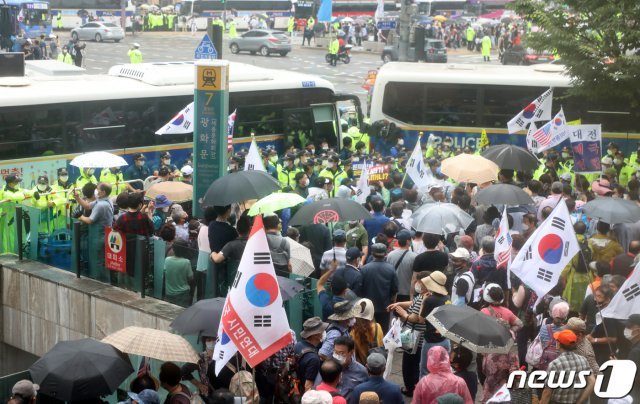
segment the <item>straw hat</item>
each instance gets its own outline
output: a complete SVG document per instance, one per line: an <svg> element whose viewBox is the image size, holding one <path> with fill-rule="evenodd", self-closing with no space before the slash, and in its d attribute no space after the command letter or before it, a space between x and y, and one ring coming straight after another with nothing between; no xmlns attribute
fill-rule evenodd
<svg viewBox="0 0 640 404"><path fill-rule="evenodd" d="M445 274L439 271L433 271L430 275L426 277L421 279L421 281L429 292L437 293L443 295L447 295L448 293L445 287L446 281L447 279Z"/></svg>

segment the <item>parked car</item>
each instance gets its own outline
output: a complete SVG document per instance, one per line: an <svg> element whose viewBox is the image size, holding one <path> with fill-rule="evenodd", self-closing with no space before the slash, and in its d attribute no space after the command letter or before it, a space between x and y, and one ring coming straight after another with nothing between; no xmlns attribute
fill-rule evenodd
<svg viewBox="0 0 640 404"><path fill-rule="evenodd" d="M267 56L273 53L277 53L285 57L292 49L290 38L283 31L254 29L249 31L230 41L229 47L232 54L237 54L243 51L247 51L253 54L259 53L263 56Z"/></svg>
<svg viewBox="0 0 640 404"><path fill-rule="evenodd" d="M503 65L513 64L518 65L526 65L542 63L548 63L554 60L554 56L548 51L538 52L530 48L526 48L522 46L516 45L505 50L502 56L501 61Z"/></svg>
<svg viewBox="0 0 640 404"><path fill-rule="evenodd" d="M123 39L125 35L124 31L120 26L107 22L94 21L85 24L77 28L75 28L71 31L71 35L74 40L94 40L97 42L101 42L105 40L113 40L114 42L118 42Z"/></svg>
<svg viewBox="0 0 640 404"><path fill-rule="evenodd" d="M425 41L425 61L431 63L447 63L447 51L444 42L441 40L426 38ZM385 46L383 50L382 57L383 62L385 63L399 60L399 45L393 45L391 46ZM417 61L416 56L415 47L410 46L408 50L408 61L415 62Z"/></svg>

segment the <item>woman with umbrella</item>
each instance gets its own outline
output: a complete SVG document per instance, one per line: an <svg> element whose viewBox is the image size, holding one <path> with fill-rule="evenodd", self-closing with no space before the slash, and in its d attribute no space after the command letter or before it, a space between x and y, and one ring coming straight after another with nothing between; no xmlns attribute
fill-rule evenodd
<svg viewBox="0 0 640 404"><path fill-rule="evenodd" d="M502 385L507 382L509 375L512 371L518 370L519 366L517 352L516 350L507 354L486 354L483 359L483 370L485 377L483 388L483 402L489 400ZM515 335L523 326L522 321L506 307L502 306L504 299L504 293L501 287L496 284L489 284L484 288L483 295L483 299L488 305L480 312L495 318Z"/></svg>

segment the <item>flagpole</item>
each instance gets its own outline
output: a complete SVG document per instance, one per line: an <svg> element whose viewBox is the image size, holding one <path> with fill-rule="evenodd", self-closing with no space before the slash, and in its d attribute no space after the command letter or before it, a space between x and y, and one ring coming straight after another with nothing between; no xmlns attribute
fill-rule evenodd
<svg viewBox="0 0 640 404"><path fill-rule="evenodd" d="M596 301L595 305L597 309L601 319L604 332L607 339L607 343L611 356L615 356L615 353L609 340L609 335L600 306L599 306ZM587 270L593 280L595 280L595 275L593 271L589 265L587 265ZM586 260L581 248L579 253L584 263L586 264ZM592 293L594 297L594 303L595 301L595 291L593 288L593 281L588 285L592 289Z"/></svg>

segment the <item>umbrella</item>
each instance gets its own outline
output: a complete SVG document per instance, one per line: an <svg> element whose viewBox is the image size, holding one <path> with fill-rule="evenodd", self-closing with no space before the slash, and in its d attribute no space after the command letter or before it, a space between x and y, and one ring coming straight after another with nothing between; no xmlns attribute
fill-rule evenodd
<svg viewBox="0 0 640 404"><path fill-rule="evenodd" d="M292 266L292 273L298 275L307 277L311 275L315 270L311 254L309 248L306 247L290 238L286 238L290 246L290 254L291 252L290 262Z"/></svg>
<svg viewBox="0 0 640 404"><path fill-rule="evenodd" d="M191 201L193 198L193 187L192 185L177 181L161 181L150 186L147 190L145 194L146 197L154 199L160 195L165 195L170 200L177 203Z"/></svg>
<svg viewBox="0 0 640 404"><path fill-rule="evenodd" d="M609 224L634 223L640 220L640 207L635 201L620 199L622 198L600 197L602 198L597 198L587 203L583 206L583 211L589 218L597 218Z"/></svg>
<svg viewBox="0 0 640 404"><path fill-rule="evenodd" d="M89 338L79 340L59 342L48 352L30 367L29 371L34 382L40 385L39 392L63 401L81 401L111 394L134 370L127 355L108 344Z"/></svg>
<svg viewBox="0 0 640 404"><path fill-rule="evenodd" d="M423 206L414 212L412 216L412 227L417 231L433 234L440 234L444 235L457 232L461 230L466 230L473 220L471 216L456 205L451 203L431 203Z"/></svg>
<svg viewBox="0 0 640 404"><path fill-rule="evenodd" d="M272 213L279 210L295 206L306 202L306 200L300 195L293 193L274 193L261 199L254 204L249 211L249 216L254 216L259 214Z"/></svg>
<svg viewBox="0 0 640 404"><path fill-rule="evenodd" d="M442 15L437 15L432 18L435 20L441 22L443 22L447 20L447 17L446 17Z"/></svg>
<svg viewBox="0 0 640 404"><path fill-rule="evenodd" d="M279 287L283 301L289 300L299 293L304 290L304 286L297 281L286 277L281 276L277 276L277 280L279 285Z"/></svg>
<svg viewBox="0 0 640 404"><path fill-rule="evenodd" d="M427 320L439 331L442 336L460 344L465 347L477 353L509 353L510 349L514 342L510 332L494 318L467 306L444 305L436 308L427 316Z"/></svg>
<svg viewBox="0 0 640 404"><path fill-rule="evenodd" d="M292 218L289 224L293 226L313 224L321 224L335 222L341 222L353 220L359 220L371 218L369 212L361 205L355 201L339 198L330 198L316 201L302 207L298 211Z"/></svg>
<svg viewBox="0 0 640 404"><path fill-rule="evenodd" d="M89 152L76 157L71 161L70 165L82 168L108 168L125 166L129 164L121 157L111 153L100 151L96 152Z"/></svg>
<svg viewBox="0 0 640 404"><path fill-rule="evenodd" d="M280 183L270 175L265 172L256 170L250 170L248 171L240 171L223 176L214 181L207 191L203 199L202 204L206 206L225 206L234 202L238 202L253 199L259 199L272 193L280 189Z"/></svg>
<svg viewBox="0 0 640 404"><path fill-rule="evenodd" d="M515 205L524 205L533 204L534 202L530 196L518 186L507 184L493 184L486 188L479 190L476 196L478 203L486 205L498 204Z"/></svg>
<svg viewBox="0 0 640 404"><path fill-rule="evenodd" d="M527 150L521 147L505 144L492 146L482 152L481 156L496 163L501 169L509 169L526 172L533 172L538 168L539 162L537 158Z"/></svg>
<svg viewBox="0 0 640 404"><path fill-rule="evenodd" d="M342 19L341 22L346 23L353 23L354 21L354 19L350 17L346 17Z"/></svg>
<svg viewBox="0 0 640 404"><path fill-rule="evenodd" d="M197 363L200 358L190 343L181 336L157 329L130 326L113 333L105 337L102 341L106 343L110 344L124 352L152 358L164 361L168 361L192 363Z"/></svg>
<svg viewBox="0 0 640 404"><path fill-rule="evenodd" d="M225 298L217 297L218 298L200 300L191 306L187 308L175 318L171 325L172 329L184 335L192 335L216 337L220 320L225 301Z"/></svg>
<svg viewBox="0 0 640 404"><path fill-rule="evenodd" d="M499 168L495 163L481 156L468 154L462 154L448 158L442 161L441 172L458 182L470 182L480 184L492 181L496 179Z"/></svg>

